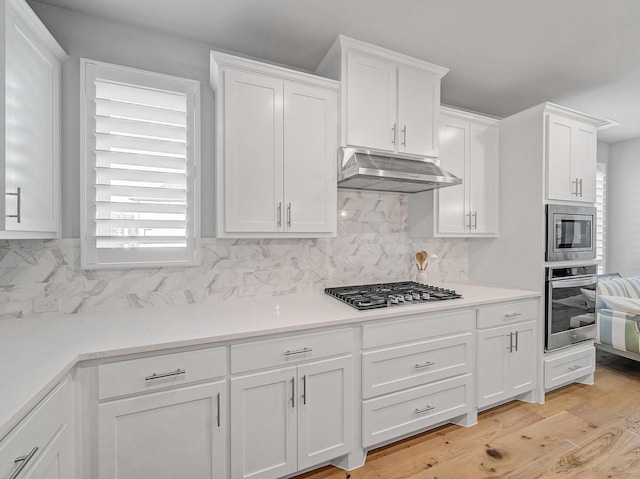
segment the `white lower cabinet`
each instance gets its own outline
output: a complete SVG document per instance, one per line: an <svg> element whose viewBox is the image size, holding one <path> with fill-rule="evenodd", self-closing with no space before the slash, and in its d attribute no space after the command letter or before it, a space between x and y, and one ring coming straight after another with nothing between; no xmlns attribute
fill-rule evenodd
<svg viewBox="0 0 640 479"><path fill-rule="evenodd" d="M576 345L550 353L546 353L544 359L544 385L546 390L552 389L578 380L588 384L592 384L596 358L594 345L589 341L584 344Z"/></svg>
<svg viewBox="0 0 640 479"><path fill-rule="evenodd" d="M225 424L224 416L225 406L225 382L187 387L108 402L99 405L99 478L104 479L137 479L141 478L170 479L181 477L193 479L216 479L225 476Z"/></svg>
<svg viewBox="0 0 640 479"><path fill-rule="evenodd" d="M536 339L537 321L528 321L520 323L481 330L477 334L477 407L482 408L517 396L534 389L536 385L537 357L539 345Z"/></svg>
<svg viewBox="0 0 640 479"><path fill-rule="evenodd" d="M75 460L73 430L73 404L72 385L70 380L65 380L50 393L0 444L0 477L4 479L73 479L75 470Z"/></svg>
<svg viewBox="0 0 640 479"><path fill-rule="evenodd" d="M349 453L351 449L352 367L352 356L350 355L231 378L231 477L261 479L283 477Z"/></svg>

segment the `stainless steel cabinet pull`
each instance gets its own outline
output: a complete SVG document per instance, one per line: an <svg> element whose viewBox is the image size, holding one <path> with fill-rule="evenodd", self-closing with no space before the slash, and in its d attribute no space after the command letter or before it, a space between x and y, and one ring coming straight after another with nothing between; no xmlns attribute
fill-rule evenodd
<svg viewBox="0 0 640 479"><path fill-rule="evenodd" d="M568 367L569 372L570 371L574 371L582 368L583 367L579 365L575 365L571 367Z"/></svg>
<svg viewBox="0 0 640 479"><path fill-rule="evenodd" d="M220 405L221 407L220 400L220 393L217 393L217 400L216 398L217 406L217 427L220 428L221 424L221 410Z"/></svg>
<svg viewBox="0 0 640 479"><path fill-rule="evenodd" d="M292 390L291 399L292 408L295 408L295 379L293 376L291 379L291 386Z"/></svg>
<svg viewBox="0 0 640 479"><path fill-rule="evenodd" d="M306 383L307 383L306 379L306 375L302 375L303 390L302 394L303 404L306 405L307 394L306 389Z"/></svg>
<svg viewBox="0 0 640 479"><path fill-rule="evenodd" d="M291 203L288 203L287 208L287 226L290 227L291 227Z"/></svg>
<svg viewBox="0 0 640 479"><path fill-rule="evenodd" d="M420 414L435 409L435 406L433 406L427 405L426 407L421 409L417 408L415 408L415 412L416 414Z"/></svg>
<svg viewBox="0 0 640 479"><path fill-rule="evenodd" d="M465 215L468 217L468 221L467 226L470 231L471 227L471 214L470 212Z"/></svg>
<svg viewBox="0 0 640 479"><path fill-rule="evenodd" d="M474 223L473 228L477 230L477 212L476 210L473 214L474 219Z"/></svg>
<svg viewBox="0 0 640 479"><path fill-rule="evenodd" d="M282 226L282 202L279 202L277 208L277 226L280 227Z"/></svg>
<svg viewBox="0 0 640 479"><path fill-rule="evenodd" d="M518 350L518 337L519 339L518 331L515 331L515 347L516 353Z"/></svg>
<svg viewBox="0 0 640 479"><path fill-rule="evenodd" d="M506 348L511 352L513 352L513 334L512 332L508 334L509 340L509 346Z"/></svg>
<svg viewBox="0 0 640 479"><path fill-rule="evenodd" d="M186 370L180 369L176 369L178 370L157 374L159 373L154 373L151 375L146 377L145 380L146 381L154 380L158 379L186 374Z"/></svg>
<svg viewBox="0 0 640 479"><path fill-rule="evenodd" d="M505 318L514 318L522 315L522 313L516 312L513 313L505 314Z"/></svg>
<svg viewBox="0 0 640 479"><path fill-rule="evenodd" d="M284 355L287 356L299 354L303 354L308 352L312 352L314 350L311 348L304 347L304 348L297 350L288 350L284 352Z"/></svg>
<svg viewBox="0 0 640 479"><path fill-rule="evenodd" d="M393 135L392 138L392 144L395 145L396 145L396 124L395 122L392 128Z"/></svg>
<svg viewBox="0 0 640 479"><path fill-rule="evenodd" d="M407 128L405 124L402 129L403 136L403 140L402 144L405 148L406 146L406 134Z"/></svg>
<svg viewBox="0 0 640 479"><path fill-rule="evenodd" d="M16 196L16 214L14 215L4 215L8 218L16 218L17 223L21 223L21 187L17 187L15 193L11 192L4 194L11 196Z"/></svg>
<svg viewBox="0 0 640 479"><path fill-rule="evenodd" d="M17 479L21 473L27 465L35 455L39 449L36 445L27 455L18 457L14 460L14 464L20 464L14 472L9 477L9 479Z"/></svg>
<svg viewBox="0 0 640 479"><path fill-rule="evenodd" d="M580 197L583 197L583 180L581 177L579 181L580 191Z"/></svg>
<svg viewBox="0 0 640 479"><path fill-rule="evenodd" d="M427 361L426 363L420 364L416 363L415 366L416 369L419 369L431 366L436 364L433 362Z"/></svg>

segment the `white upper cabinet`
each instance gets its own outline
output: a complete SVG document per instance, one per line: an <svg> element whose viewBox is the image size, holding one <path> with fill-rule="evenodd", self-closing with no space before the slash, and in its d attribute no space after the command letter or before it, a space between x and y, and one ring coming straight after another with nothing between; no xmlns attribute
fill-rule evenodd
<svg viewBox="0 0 640 479"><path fill-rule="evenodd" d="M462 184L438 189L434 191L410 195L410 236L443 237L490 237L498 235L499 219L499 202L498 187L499 165L499 120L446 107L441 107L440 124L440 166L463 180ZM433 214L429 211L431 194L434 198L434 209Z"/></svg>
<svg viewBox="0 0 640 479"><path fill-rule="evenodd" d="M591 117L554 106L548 106L545 112L546 130L546 199L587 203L595 203L595 179L597 155L597 137L596 128L601 122Z"/></svg>
<svg viewBox="0 0 640 479"><path fill-rule="evenodd" d="M337 83L326 79L220 53L211 52L211 84L216 93L217 129L217 237L315 237L336 235L337 188L336 184L337 112Z"/></svg>
<svg viewBox="0 0 640 479"><path fill-rule="evenodd" d="M339 80L344 87L341 93L341 130L340 145L374 150L384 154L392 153L409 158L438 157L438 136L437 131L440 100L440 82L448 69L340 35L316 70L318 74Z"/></svg>
<svg viewBox="0 0 640 479"><path fill-rule="evenodd" d="M60 63L68 57L24 0L7 0L3 5L5 17L3 40L4 44L4 94L1 101L4 109L4 126L0 137L3 166L0 173L4 184L4 194L0 195L0 208L5 214L0 216L0 238L54 238L60 236Z"/></svg>

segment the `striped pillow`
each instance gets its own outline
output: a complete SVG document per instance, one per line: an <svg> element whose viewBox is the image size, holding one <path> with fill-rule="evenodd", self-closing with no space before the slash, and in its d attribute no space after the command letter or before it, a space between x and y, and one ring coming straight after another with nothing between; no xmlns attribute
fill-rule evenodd
<svg viewBox="0 0 640 479"><path fill-rule="evenodd" d="M629 298L640 298L640 276L632 276L630 277L624 278L624 286L627 292Z"/></svg>
<svg viewBox="0 0 640 479"><path fill-rule="evenodd" d="M632 297L629 293L626 286L626 282L629 278L612 278L614 279L598 280L597 290L599 295L601 294L611 296ZM640 295L636 296L634 295L633 297L640 297Z"/></svg>

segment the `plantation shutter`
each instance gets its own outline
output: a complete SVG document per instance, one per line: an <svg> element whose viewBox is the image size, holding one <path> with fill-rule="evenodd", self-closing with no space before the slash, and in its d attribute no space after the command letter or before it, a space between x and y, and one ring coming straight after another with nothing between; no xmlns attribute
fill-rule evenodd
<svg viewBox="0 0 640 479"><path fill-rule="evenodd" d="M83 230L83 267L185 265L196 264L199 259L199 180L198 176L199 128L199 82L84 60L83 65L85 94L84 113L86 130L84 135L85 165L83 174L85 198L82 203L85 208Z"/></svg>
<svg viewBox="0 0 640 479"><path fill-rule="evenodd" d="M597 163L596 178L596 207L597 211L596 232L596 260L598 264L598 271L600 275L605 272L605 259L606 237L606 197L607 165L603 163Z"/></svg>

